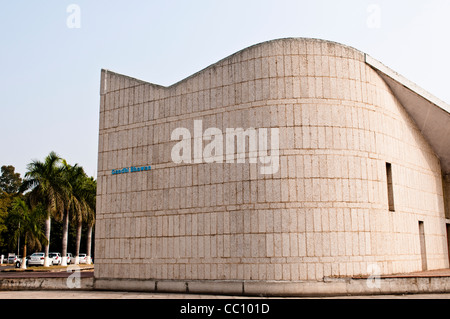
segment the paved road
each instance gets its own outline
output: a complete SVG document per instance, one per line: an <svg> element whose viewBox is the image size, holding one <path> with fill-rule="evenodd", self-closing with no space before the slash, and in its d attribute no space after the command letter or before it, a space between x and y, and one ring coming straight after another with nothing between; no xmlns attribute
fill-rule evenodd
<svg viewBox="0 0 450 319"><path fill-rule="evenodd" d="M137 292L98 291L63 290L59 291L53 290L47 290L35 291L29 290L27 291L0 291L0 299L243 299L249 299L252 297L244 296L234 296L212 295L165 293ZM317 298L278 298L281 299L450 299L450 293L445 294L427 294L405 295L358 296ZM6 272L0 271L0 279L5 278L64 278L69 276L73 273L64 270L57 272L25 271L26 272ZM410 274L396 275L402 277L412 276L417 277L433 277L450 276L450 269L433 271ZM80 271L81 278L92 278L94 274L93 270ZM7 268L1 267L2 270Z"/></svg>

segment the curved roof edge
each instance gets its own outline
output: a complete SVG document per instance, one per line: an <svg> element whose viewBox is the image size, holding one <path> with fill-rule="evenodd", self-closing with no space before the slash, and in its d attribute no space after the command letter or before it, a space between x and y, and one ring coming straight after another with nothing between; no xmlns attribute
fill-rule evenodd
<svg viewBox="0 0 450 319"><path fill-rule="evenodd" d="M139 83L152 85L161 88L165 89L169 89L173 88L182 83L196 76L201 73L213 68L219 64L236 56L244 52L255 48L261 46L284 41L302 41L319 42L333 44L350 50L358 53L363 57L365 53L355 48L338 42L327 40L315 38L297 37L287 37L285 38L279 38L266 41L254 44L250 46L246 47L219 60L182 79L170 85L166 86L161 85L150 82L145 81L138 79L119 73L106 69L102 69L102 72L111 73L122 76L135 81Z"/></svg>
<svg viewBox="0 0 450 319"><path fill-rule="evenodd" d="M444 102L412 82L402 76L367 54L350 46L336 42L313 38L289 37L283 38L275 39L255 44L238 51L220 60L169 86L164 86L141 80L105 69L102 69L101 89L101 94L107 92L107 74L110 73L124 77L137 84L145 84L164 89L171 89L207 70L213 68L217 65L240 54L245 51L261 46L273 43L285 41L310 41L327 43L341 46L359 54L364 57L365 63L374 69L387 84L416 124L441 161L441 167L445 174L450 174L450 105Z"/></svg>
<svg viewBox="0 0 450 319"><path fill-rule="evenodd" d="M387 84L405 109L417 125L419 129L441 161L441 167L444 173L450 174L450 105L444 102L433 95L365 53L365 62L377 72Z"/></svg>
<svg viewBox="0 0 450 319"><path fill-rule="evenodd" d="M327 43L337 45L341 47L346 48L353 51L359 53L363 57L365 53L355 48L338 42L327 40L315 38L299 37L287 37L285 38L279 38L261 42L247 47L240 50L228 56L217 61L185 78L170 85L164 88L170 88L174 87L183 82L186 81L211 68L214 68L215 66L244 52L255 48L261 46L284 41L310 41Z"/></svg>

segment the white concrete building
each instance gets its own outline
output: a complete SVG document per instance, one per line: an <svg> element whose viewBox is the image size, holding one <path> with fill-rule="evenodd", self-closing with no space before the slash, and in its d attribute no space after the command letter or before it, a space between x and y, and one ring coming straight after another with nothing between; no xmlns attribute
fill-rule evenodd
<svg viewBox="0 0 450 319"><path fill-rule="evenodd" d="M202 291L237 293L254 284L253 289L276 290L288 283L317 282L329 277L349 277L369 274L375 264L381 275L449 267L448 245L450 182L450 107L364 53L337 43L311 39L282 39L262 43L242 50L169 87L163 87L102 69L98 171L95 284L97 288L153 290L157 287L172 291ZM227 129L241 129L249 133L247 144L226 136ZM265 145L270 158L258 157ZM279 145L270 144L279 133ZM272 169L263 174L262 168L270 165ZM236 143L227 147L226 141Z"/></svg>

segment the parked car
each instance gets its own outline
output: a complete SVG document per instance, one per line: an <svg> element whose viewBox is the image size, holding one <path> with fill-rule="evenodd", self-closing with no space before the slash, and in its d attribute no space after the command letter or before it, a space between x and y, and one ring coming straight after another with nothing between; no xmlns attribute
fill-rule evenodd
<svg viewBox="0 0 450 319"><path fill-rule="evenodd" d="M9 264L13 264L17 261L18 257L17 255L11 254L9 255L8 256L7 263Z"/></svg>
<svg viewBox="0 0 450 319"><path fill-rule="evenodd" d="M69 265L75 262L75 258L71 253L67 253L67 264Z"/></svg>
<svg viewBox="0 0 450 319"><path fill-rule="evenodd" d="M23 259L22 259L20 255L16 260L15 262L15 266L16 268L20 268L22 264ZM29 262L30 256L27 256L26 259L26 266L30 265L29 264Z"/></svg>
<svg viewBox="0 0 450 319"><path fill-rule="evenodd" d="M33 253L30 257L28 263L28 265L38 265L43 266L44 264L45 253L41 252L37 252L39 253Z"/></svg>
<svg viewBox="0 0 450 319"><path fill-rule="evenodd" d="M60 265L62 260L61 255L60 253L52 252L50 252L49 255L49 257L52 261L52 265Z"/></svg>
<svg viewBox="0 0 450 319"><path fill-rule="evenodd" d="M87 264L87 255L85 254L79 254L79 263L82 264Z"/></svg>

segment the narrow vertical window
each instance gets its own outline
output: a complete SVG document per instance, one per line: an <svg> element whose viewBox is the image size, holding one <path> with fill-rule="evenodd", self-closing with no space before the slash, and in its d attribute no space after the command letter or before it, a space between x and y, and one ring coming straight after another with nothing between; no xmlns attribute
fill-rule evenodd
<svg viewBox="0 0 450 319"><path fill-rule="evenodd" d="M425 271L428 269L427 266L426 244L425 240L425 236L424 223L423 221L419 221L419 235L420 249L422 266L422 270Z"/></svg>
<svg viewBox="0 0 450 319"><path fill-rule="evenodd" d="M395 211L394 202L393 182L392 181L392 168L391 163L386 163L386 169L387 181L388 199L389 211Z"/></svg>
<svg viewBox="0 0 450 319"><path fill-rule="evenodd" d="M450 175L448 174L442 176L443 192L445 217L446 219L450 219Z"/></svg>
<svg viewBox="0 0 450 319"><path fill-rule="evenodd" d="M447 248L448 252L449 264L450 266L450 224L446 224L446 228L447 242Z"/></svg>

